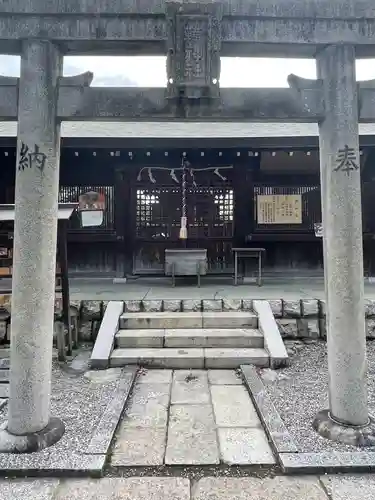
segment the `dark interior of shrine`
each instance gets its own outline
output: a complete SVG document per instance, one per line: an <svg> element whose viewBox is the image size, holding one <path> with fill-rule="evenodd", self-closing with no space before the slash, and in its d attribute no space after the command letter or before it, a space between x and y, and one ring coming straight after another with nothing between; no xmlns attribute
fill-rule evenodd
<svg viewBox="0 0 375 500"><path fill-rule="evenodd" d="M233 273L232 247L265 247L264 269L266 273L284 273L308 276L323 275L322 239L317 232L316 225L321 223L319 168L319 152L317 147L277 148L220 147L220 140L215 147L159 147L155 144L141 148L138 140L135 147L120 148L77 146L62 147L60 167L60 191L59 202L78 202L85 193L99 193L104 199L104 212L99 224L83 227L79 212L71 219L68 234L68 262L71 275L124 275L163 274L165 249L180 247L182 157L187 161L186 192L188 232L187 247L207 249L209 272L213 274ZM365 274L375 276L375 225L372 200L375 187L375 148L363 147L361 151L364 258ZM267 221L259 213L259 197L278 196L301 197L300 218L298 223ZM4 146L0 150L0 203L14 203L16 153L14 145Z"/></svg>

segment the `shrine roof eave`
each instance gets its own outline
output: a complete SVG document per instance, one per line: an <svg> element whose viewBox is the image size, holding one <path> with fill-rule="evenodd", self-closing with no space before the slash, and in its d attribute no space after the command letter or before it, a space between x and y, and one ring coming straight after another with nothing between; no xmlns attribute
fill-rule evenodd
<svg viewBox="0 0 375 500"><path fill-rule="evenodd" d="M318 125L313 123L229 122L202 122L198 123L190 122L109 122L98 121L94 122L75 122L63 122L61 134L63 147L137 148L158 147L162 148L197 147L249 147L254 148L291 147L318 147ZM0 145L4 147L14 147L17 130L17 122L0 122ZM375 145L375 123L371 124L361 123L359 126L360 136L361 145Z"/></svg>

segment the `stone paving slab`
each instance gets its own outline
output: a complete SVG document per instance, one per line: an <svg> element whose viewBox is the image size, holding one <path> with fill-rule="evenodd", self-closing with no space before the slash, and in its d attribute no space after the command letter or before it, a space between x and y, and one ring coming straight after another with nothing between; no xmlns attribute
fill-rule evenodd
<svg viewBox="0 0 375 500"><path fill-rule="evenodd" d="M333 475L329 476L322 476L321 480L326 488L331 500L374 500L375 496L375 477L372 475L360 475L351 476L339 475Z"/></svg>
<svg viewBox="0 0 375 500"><path fill-rule="evenodd" d="M276 463L272 452L263 429L235 428L219 428L218 432L221 457L224 463L231 465L235 464L242 465L260 464L265 465L273 465Z"/></svg>
<svg viewBox="0 0 375 500"><path fill-rule="evenodd" d="M208 382L207 372L202 370L176 370L173 375L173 379L171 399L171 404L210 404L210 396Z"/></svg>
<svg viewBox="0 0 375 500"><path fill-rule="evenodd" d="M54 493L57 488L59 483L58 479L34 479L32 480L14 479L8 480L0 480L0 500L52 500Z"/></svg>
<svg viewBox="0 0 375 500"><path fill-rule="evenodd" d="M104 478L98 481L78 480L65 482L61 484L57 490L53 500L190 500L190 483L188 479L178 478L144 477L134 477L132 478Z"/></svg>
<svg viewBox="0 0 375 500"><path fill-rule="evenodd" d="M213 385L211 388L212 399L217 427L260 427L261 424L253 404L245 388L246 387L236 385L226 386Z"/></svg>
<svg viewBox="0 0 375 500"><path fill-rule="evenodd" d="M242 385L242 381L240 376L233 370L208 370L208 380L211 385Z"/></svg>
<svg viewBox="0 0 375 500"><path fill-rule="evenodd" d="M204 478L198 481L192 488L192 496L191 500L296 500L329 500L319 481L315 478L296 477L296 478L277 476L273 478L252 478L248 477L240 478Z"/></svg>
<svg viewBox="0 0 375 500"><path fill-rule="evenodd" d="M158 384L156 383L165 384L172 384L172 370L168 369L143 369L139 371L138 376L137 383L154 384L152 383Z"/></svg>
<svg viewBox="0 0 375 500"><path fill-rule="evenodd" d="M214 418L211 405L172 405L170 409L170 414L166 455L165 462L168 465L189 465L193 464L202 465L219 463L219 453Z"/></svg>
<svg viewBox="0 0 375 500"><path fill-rule="evenodd" d="M170 384L144 384L136 384L124 421L128 427L166 427L168 419L168 407L170 399Z"/></svg>
<svg viewBox="0 0 375 500"><path fill-rule="evenodd" d="M150 466L163 465L166 445L166 441L167 427L127 427L126 425L120 428L112 454L111 463L112 467L145 466Z"/></svg>

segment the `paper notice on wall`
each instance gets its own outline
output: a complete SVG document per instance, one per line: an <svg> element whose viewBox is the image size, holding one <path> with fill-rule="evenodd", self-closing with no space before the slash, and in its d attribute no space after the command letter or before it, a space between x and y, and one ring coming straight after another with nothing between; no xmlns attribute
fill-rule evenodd
<svg viewBox="0 0 375 500"><path fill-rule="evenodd" d="M302 224L302 195L257 195L257 220L258 224Z"/></svg>

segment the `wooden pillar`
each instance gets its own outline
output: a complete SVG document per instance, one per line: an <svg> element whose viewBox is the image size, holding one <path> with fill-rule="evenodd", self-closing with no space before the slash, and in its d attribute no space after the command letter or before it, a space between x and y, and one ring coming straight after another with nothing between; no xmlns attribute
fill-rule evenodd
<svg viewBox="0 0 375 500"><path fill-rule="evenodd" d="M68 344L67 355L71 355L73 346L72 335L72 331L70 317L70 305L69 282L68 272L67 249L67 225L68 221L62 220L58 224L58 245L57 247L60 267L61 271L62 293L62 303L63 311L62 315L64 324L67 330L68 336ZM74 347L78 347L75 344Z"/></svg>
<svg viewBox="0 0 375 500"><path fill-rule="evenodd" d="M125 278L127 274L132 273L133 243L132 219L134 212L131 208L131 172L129 167L121 167L116 170L115 175L115 228L117 240L116 251L116 274L117 278Z"/></svg>
<svg viewBox="0 0 375 500"><path fill-rule="evenodd" d="M256 174L252 159L249 157L249 163L245 164L234 164L235 174L233 185L234 191L234 232L233 245L239 247L244 246L249 240L254 231L254 215L254 181Z"/></svg>

